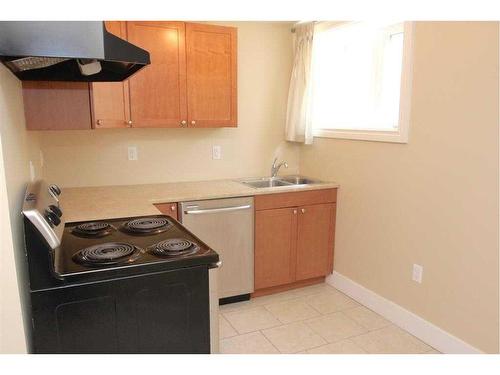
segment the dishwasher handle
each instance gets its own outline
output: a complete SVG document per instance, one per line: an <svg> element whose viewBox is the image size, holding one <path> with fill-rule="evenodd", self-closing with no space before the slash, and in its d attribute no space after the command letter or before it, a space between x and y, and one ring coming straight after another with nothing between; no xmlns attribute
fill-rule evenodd
<svg viewBox="0 0 500 375"><path fill-rule="evenodd" d="M248 209L252 207L253 206L249 204L247 205L234 206L217 208L205 209L194 209L190 210L190 209L184 211L184 214L206 214L210 213L227 212L243 210Z"/></svg>

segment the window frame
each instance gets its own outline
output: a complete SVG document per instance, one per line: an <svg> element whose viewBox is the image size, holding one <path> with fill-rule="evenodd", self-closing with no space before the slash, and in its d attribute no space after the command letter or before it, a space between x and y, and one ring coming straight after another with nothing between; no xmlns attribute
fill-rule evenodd
<svg viewBox="0 0 500 375"><path fill-rule="evenodd" d="M347 130L335 129L315 129L313 124L313 137L371 141L399 143L408 143L410 122L412 82L413 74L413 57L415 26L415 22L411 21L404 21L404 28L403 50L401 76L399 115L398 127L398 131L365 130L345 129ZM322 22L316 25L318 31L350 24L352 22Z"/></svg>

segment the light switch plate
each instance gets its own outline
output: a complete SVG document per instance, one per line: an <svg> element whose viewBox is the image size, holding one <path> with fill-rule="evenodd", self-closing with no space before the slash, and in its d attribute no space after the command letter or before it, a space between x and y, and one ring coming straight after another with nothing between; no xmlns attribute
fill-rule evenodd
<svg viewBox="0 0 500 375"><path fill-rule="evenodd" d="M423 268L422 266L417 264L413 264L412 276L412 280L418 283L422 283L423 272Z"/></svg>
<svg viewBox="0 0 500 375"><path fill-rule="evenodd" d="M212 159L214 160L218 160L222 159L222 153L221 146L219 145L214 145L212 149Z"/></svg>
<svg viewBox="0 0 500 375"><path fill-rule="evenodd" d="M128 160L134 161L139 159L138 158L137 146L129 146L128 149Z"/></svg>

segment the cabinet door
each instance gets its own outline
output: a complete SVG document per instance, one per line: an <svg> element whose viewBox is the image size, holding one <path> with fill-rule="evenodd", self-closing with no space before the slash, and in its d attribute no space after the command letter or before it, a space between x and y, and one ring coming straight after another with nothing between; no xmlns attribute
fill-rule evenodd
<svg viewBox="0 0 500 375"><path fill-rule="evenodd" d="M105 82L91 83L92 125L92 127L97 129L104 128L123 128L129 126L130 114L129 102L128 81L126 80L122 82ZM123 39L126 39L126 23L122 21L105 21L107 31Z"/></svg>
<svg viewBox="0 0 500 375"><path fill-rule="evenodd" d="M66 130L91 129L91 117L89 91L89 84L85 82L22 81L26 128L29 130Z"/></svg>
<svg viewBox="0 0 500 375"><path fill-rule="evenodd" d="M297 208L283 208L281 209L276 209L256 211L255 216L255 288L256 290L289 283L294 281L295 273L295 264L297 221Z"/></svg>
<svg viewBox="0 0 500 375"><path fill-rule="evenodd" d="M188 124L192 127L220 127L237 126L237 33L236 28L202 24L186 23L187 85L187 96Z"/></svg>
<svg viewBox="0 0 500 375"><path fill-rule="evenodd" d="M162 214L167 215L175 219L176 220L178 220L178 218L177 203L163 203L159 204L155 204L155 206Z"/></svg>
<svg viewBox="0 0 500 375"><path fill-rule="evenodd" d="M151 64L147 66L129 78L131 117L132 127L180 127L183 120L187 121L186 104L185 28L184 23L179 22L128 21L127 26L128 41L150 52Z"/></svg>
<svg viewBox="0 0 500 375"><path fill-rule="evenodd" d="M306 205L298 208L297 250L296 263L296 280L303 280L326 275L331 272L331 266L333 258L334 233L335 229L335 204L329 203L328 204Z"/></svg>

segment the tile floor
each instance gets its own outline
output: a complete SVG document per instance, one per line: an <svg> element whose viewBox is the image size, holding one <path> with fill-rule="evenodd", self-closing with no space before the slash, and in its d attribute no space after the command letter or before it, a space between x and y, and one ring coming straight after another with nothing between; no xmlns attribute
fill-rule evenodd
<svg viewBox="0 0 500 375"><path fill-rule="evenodd" d="M434 354L439 352L380 316L351 299L328 284L320 284L272 295L255 298L244 302L220 306L220 352L224 354L266 354L289 353L320 354L356 354L360 353L395 354L415 354L419 353Z"/></svg>

